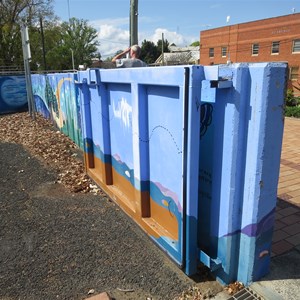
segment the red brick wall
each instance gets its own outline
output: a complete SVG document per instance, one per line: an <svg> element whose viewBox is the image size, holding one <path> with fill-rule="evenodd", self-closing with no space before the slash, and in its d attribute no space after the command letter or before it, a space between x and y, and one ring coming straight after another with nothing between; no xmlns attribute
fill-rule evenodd
<svg viewBox="0 0 300 300"><path fill-rule="evenodd" d="M226 46L229 52L231 62L261 62L282 61L286 62L291 66L300 66L300 53L296 53L292 54L292 48L293 40L300 39L300 13L272 18L222 27L203 31L200 32L200 64L205 65L218 64L222 64L226 63L229 57L222 57L221 52L221 47ZM272 42L280 41L279 54L271 54ZM252 43L259 43L259 53L256 57L252 55ZM214 48L214 58L209 58L209 48ZM300 73L297 81L292 81L293 84L300 88ZM300 93L296 88L294 93Z"/></svg>

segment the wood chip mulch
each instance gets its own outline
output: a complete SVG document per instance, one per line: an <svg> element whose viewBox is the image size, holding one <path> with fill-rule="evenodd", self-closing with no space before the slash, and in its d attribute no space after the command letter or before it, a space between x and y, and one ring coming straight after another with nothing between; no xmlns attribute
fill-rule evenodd
<svg viewBox="0 0 300 300"><path fill-rule="evenodd" d="M73 193L83 192L84 193L91 192L95 194L103 194L102 190L98 188L95 184L85 173L84 168L84 164L82 160L82 151L71 139L56 129L52 122L37 114L35 120L26 112L18 113L0 116L0 142L16 143L22 145L35 157L48 167L55 169L58 175L57 182L61 183Z"/></svg>

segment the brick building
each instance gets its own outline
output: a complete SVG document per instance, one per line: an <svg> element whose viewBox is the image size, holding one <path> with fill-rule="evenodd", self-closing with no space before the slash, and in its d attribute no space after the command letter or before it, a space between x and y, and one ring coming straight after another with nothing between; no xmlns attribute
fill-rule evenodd
<svg viewBox="0 0 300 300"><path fill-rule="evenodd" d="M289 66L289 88L293 88L295 95L300 97L300 12L288 15L282 16L255 21L226 26L218 28L206 30L200 32L200 64L204 65L223 64L229 62L265 62L274 61L287 62Z"/></svg>

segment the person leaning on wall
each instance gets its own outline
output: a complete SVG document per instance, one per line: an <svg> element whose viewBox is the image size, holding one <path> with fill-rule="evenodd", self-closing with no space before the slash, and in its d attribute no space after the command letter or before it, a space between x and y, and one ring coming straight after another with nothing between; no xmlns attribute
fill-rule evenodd
<svg viewBox="0 0 300 300"><path fill-rule="evenodd" d="M115 56L111 61L116 63L116 67L121 68L125 68L142 67L146 67L148 66L146 63L139 59L141 51L141 48L137 45L133 45L119 54ZM130 54L129 58L124 58L128 53Z"/></svg>

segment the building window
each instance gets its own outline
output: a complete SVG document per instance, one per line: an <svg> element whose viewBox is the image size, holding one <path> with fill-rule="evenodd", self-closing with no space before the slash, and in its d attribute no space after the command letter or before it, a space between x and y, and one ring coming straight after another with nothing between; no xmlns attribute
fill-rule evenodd
<svg viewBox="0 0 300 300"><path fill-rule="evenodd" d="M214 57L214 48L209 48L209 57L212 58Z"/></svg>
<svg viewBox="0 0 300 300"><path fill-rule="evenodd" d="M226 57L227 55L227 47L222 47L221 49L221 53L222 57Z"/></svg>
<svg viewBox="0 0 300 300"><path fill-rule="evenodd" d="M292 52L295 53L300 53L300 40L294 40L293 43L293 47Z"/></svg>
<svg viewBox="0 0 300 300"><path fill-rule="evenodd" d="M289 79L292 80L297 80L298 78L299 70L299 66L293 66L295 67L291 67L290 70Z"/></svg>
<svg viewBox="0 0 300 300"><path fill-rule="evenodd" d="M252 45L252 54L253 56L257 56L259 53L259 44L257 43L253 44Z"/></svg>
<svg viewBox="0 0 300 300"><path fill-rule="evenodd" d="M271 54L279 54L279 50L280 42L278 41L274 41L276 42L272 42L272 45Z"/></svg>

